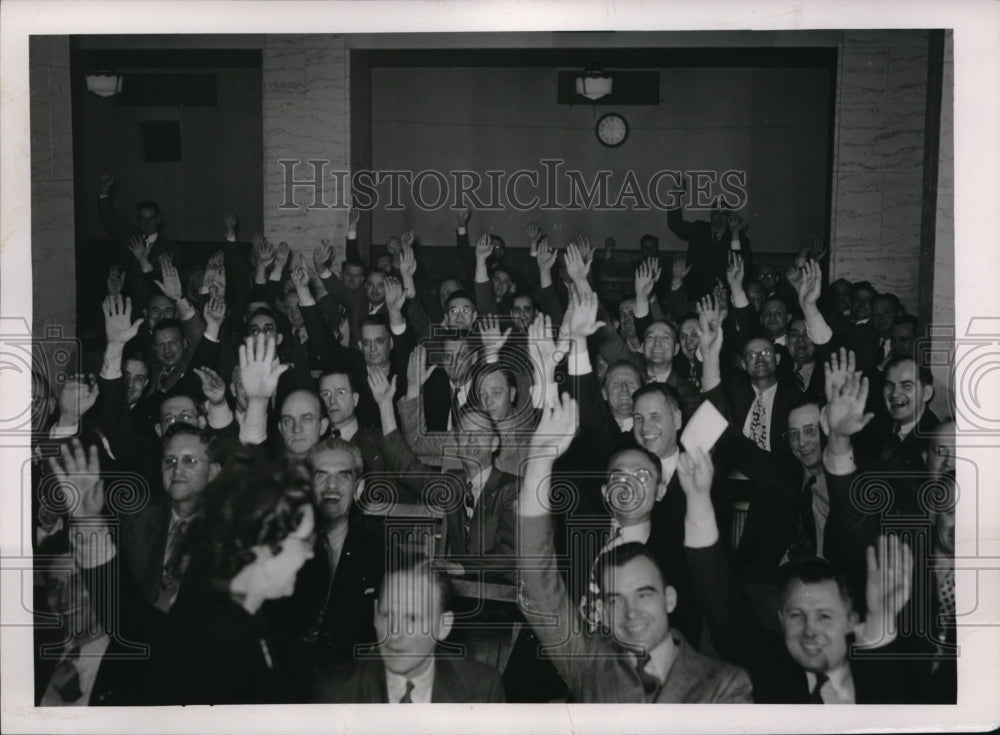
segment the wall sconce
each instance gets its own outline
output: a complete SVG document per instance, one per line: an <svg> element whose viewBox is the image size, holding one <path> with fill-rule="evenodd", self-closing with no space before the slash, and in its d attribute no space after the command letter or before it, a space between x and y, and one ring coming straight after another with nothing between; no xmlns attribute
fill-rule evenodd
<svg viewBox="0 0 1000 735"><path fill-rule="evenodd" d="M591 69L584 72L583 76L578 76L575 80L575 89L577 94L592 100L596 100L611 94L613 86L613 81L612 77L605 75L603 71L595 69Z"/></svg>
<svg viewBox="0 0 1000 735"><path fill-rule="evenodd" d="M122 91L123 81L123 76L109 72L99 71L86 75L86 85L87 91L91 92L101 97L110 97Z"/></svg>

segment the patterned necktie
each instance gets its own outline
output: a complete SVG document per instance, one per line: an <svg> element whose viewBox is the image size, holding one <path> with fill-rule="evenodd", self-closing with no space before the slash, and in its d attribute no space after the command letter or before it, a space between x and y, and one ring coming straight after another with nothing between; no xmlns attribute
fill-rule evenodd
<svg viewBox="0 0 1000 735"><path fill-rule="evenodd" d="M942 575L938 589L939 611L939 616L942 625L947 626L953 625L956 606L955 593L955 569L948 569Z"/></svg>
<svg viewBox="0 0 1000 735"><path fill-rule="evenodd" d="M653 674L646 671L645 668L650 660L650 654L647 652L637 658L637 672L643 687L644 693L644 701L649 702L654 701L661 685L659 679Z"/></svg>
<svg viewBox="0 0 1000 735"><path fill-rule="evenodd" d="M804 370L804 365L796 365L794 371L797 383L800 390L805 391L807 388L807 383L805 379Z"/></svg>
<svg viewBox="0 0 1000 735"><path fill-rule="evenodd" d="M400 698L399 703L412 703L413 701L411 697L411 694L414 688L414 684L411 680L407 680L406 685L406 690L403 696Z"/></svg>
<svg viewBox="0 0 1000 735"><path fill-rule="evenodd" d="M763 397L762 393L758 393L753 406L750 427L750 437L760 449L767 450L767 428L765 423L766 411L763 401Z"/></svg>
<svg viewBox="0 0 1000 735"><path fill-rule="evenodd" d="M76 663L79 658L80 650L79 646L74 646L70 652L59 664L53 674L53 685L64 702L75 702L81 698L83 694L80 685L80 678Z"/></svg>
<svg viewBox="0 0 1000 735"><path fill-rule="evenodd" d="M473 483L470 479L466 484L466 488L464 496L465 522L465 534L467 540L469 537L472 519L474 513L476 501L473 491Z"/></svg>
<svg viewBox="0 0 1000 735"><path fill-rule="evenodd" d="M177 594L182 576L181 561L177 555L177 546L186 529L187 521L183 520L172 524L168 532L163 569L161 576L159 593L155 605L160 610L168 612Z"/></svg>
<svg viewBox="0 0 1000 735"><path fill-rule="evenodd" d="M814 687L810 693L809 702L811 704L825 704L821 694L821 690L823 686L828 680L828 676L824 673L816 673L816 682Z"/></svg>
<svg viewBox="0 0 1000 735"><path fill-rule="evenodd" d="M459 415L459 411L461 407L460 402L460 388L456 387L452 390L449 424L449 429L453 429L458 426Z"/></svg>

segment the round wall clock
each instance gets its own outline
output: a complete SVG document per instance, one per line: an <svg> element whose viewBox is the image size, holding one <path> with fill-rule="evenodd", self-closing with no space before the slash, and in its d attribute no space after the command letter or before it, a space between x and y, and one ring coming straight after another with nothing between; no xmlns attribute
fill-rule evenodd
<svg viewBox="0 0 1000 735"><path fill-rule="evenodd" d="M597 121L595 130L598 140L604 145L610 147L616 147L621 145L627 138L629 130L628 124L626 120L621 114L615 113L608 113L603 116Z"/></svg>

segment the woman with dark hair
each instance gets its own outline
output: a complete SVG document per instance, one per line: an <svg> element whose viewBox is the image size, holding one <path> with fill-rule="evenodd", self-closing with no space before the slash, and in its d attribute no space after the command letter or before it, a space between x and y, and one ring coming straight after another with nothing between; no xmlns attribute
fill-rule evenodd
<svg viewBox="0 0 1000 735"><path fill-rule="evenodd" d="M166 644L156 666L155 684L162 704L202 704L277 703L297 701L301 683L295 681L296 668L290 647L271 632L261 609L265 600L291 595L299 569L313 555L314 513L310 475L301 463L280 464L255 460L237 459L210 484L203 495L200 512L182 541L178 553L189 560L178 598L171 610Z"/></svg>

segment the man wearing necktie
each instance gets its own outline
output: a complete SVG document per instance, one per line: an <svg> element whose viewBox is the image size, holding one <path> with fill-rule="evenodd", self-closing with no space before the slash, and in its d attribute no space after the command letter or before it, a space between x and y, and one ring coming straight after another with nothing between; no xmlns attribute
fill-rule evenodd
<svg viewBox="0 0 1000 735"><path fill-rule="evenodd" d="M504 702L504 694L499 672L494 668L478 661L461 658L441 645L450 634L454 621L451 609L451 586L448 577L428 561L417 559L404 559L400 566L387 572L379 592L374 615L377 643L372 652L350 664L328 669L320 674L313 687L314 702L375 703Z"/></svg>
<svg viewBox="0 0 1000 735"><path fill-rule="evenodd" d="M514 507L517 495L517 478L498 469L495 460L500 448L500 432L487 411L473 406L463 406L449 443L443 450L461 461L462 470L440 471L419 461L397 427L393 405L394 381L387 381L381 373L369 371L369 384L380 410L383 431L382 446L388 469L398 473L398 481L418 494L423 502L445 511L447 554L456 559L455 570L483 569L493 581L513 581L516 549Z"/></svg>
<svg viewBox="0 0 1000 735"><path fill-rule="evenodd" d="M591 632L571 612L566 586L556 566L552 524L548 508L552 469L555 459L569 448L578 427L577 402L564 394L554 408L545 408L532 443L533 451L522 482L518 508L522 555L518 557L524 590L519 604L577 702L729 703L750 702L751 688L746 671L702 655L671 627L670 616L677 606L677 591L669 584L668 571L646 545L630 541L601 555L594 576L599 579L602 629ZM647 459L648 480L654 487L660 484L659 468ZM633 487L631 494L637 502L645 494Z"/></svg>

